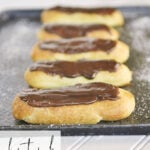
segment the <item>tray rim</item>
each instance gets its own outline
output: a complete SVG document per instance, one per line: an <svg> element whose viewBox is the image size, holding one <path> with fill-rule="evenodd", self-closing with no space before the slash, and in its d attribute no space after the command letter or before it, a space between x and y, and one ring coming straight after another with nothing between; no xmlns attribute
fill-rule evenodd
<svg viewBox="0 0 150 150"><path fill-rule="evenodd" d="M37 131L46 130L44 131L53 130L57 130L61 131L61 135L64 136L71 136L88 135L150 135L150 124L139 124L135 125L101 125L101 127L98 127L98 124L97 127L92 128L92 125L86 125L86 127L82 128L82 126L76 125L71 125L73 126L67 125L33 125L29 125L7 126L0 127L0 131L12 131L10 130L17 131L27 130L31 131L34 130L32 131L39 130Z"/></svg>

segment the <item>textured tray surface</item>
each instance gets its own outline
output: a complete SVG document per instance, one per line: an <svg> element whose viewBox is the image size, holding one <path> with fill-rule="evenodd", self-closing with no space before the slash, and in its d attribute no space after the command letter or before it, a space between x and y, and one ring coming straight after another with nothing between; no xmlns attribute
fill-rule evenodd
<svg viewBox="0 0 150 150"><path fill-rule="evenodd" d="M131 48L131 55L129 60L127 64L132 71L133 69L133 81L131 85L125 88L131 91L135 95L136 99L136 108L134 113L128 118L121 121L111 122L102 122L96 125L78 125L64 126L66 125L58 126L53 125L47 126L33 125L29 125L23 122L16 121L12 116L11 111L11 104L14 97L18 92L27 87L27 85L24 80L23 77L24 72L28 66L32 63L30 59L30 55L31 48L36 41L36 33L41 25L39 18L40 10L36 10L32 11L28 10L20 11L13 11L3 12L0 16L0 129L4 130L7 129L31 129L29 130L38 129L58 129L62 130L63 135L96 134L149 134L150 132L150 66L150 8L142 7L138 8L134 7L127 7L125 8L120 8L124 14L126 21L126 23L124 27L118 29L121 33L121 40L127 43Z"/></svg>

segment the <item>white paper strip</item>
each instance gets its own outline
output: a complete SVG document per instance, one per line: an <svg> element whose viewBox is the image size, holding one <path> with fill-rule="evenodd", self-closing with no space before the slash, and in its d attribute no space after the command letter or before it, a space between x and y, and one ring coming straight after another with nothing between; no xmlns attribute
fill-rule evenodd
<svg viewBox="0 0 150 150"><path fill-rule="evenodd" d="M61 148L61 140L60 131L0 131L0 149L3 150L60 150Z"/></svg>

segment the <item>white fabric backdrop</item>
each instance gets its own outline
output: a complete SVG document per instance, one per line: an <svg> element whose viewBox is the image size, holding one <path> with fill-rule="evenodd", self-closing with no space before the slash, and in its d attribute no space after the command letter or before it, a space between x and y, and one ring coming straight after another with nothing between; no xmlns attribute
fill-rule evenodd
<svg viewBox="0 0 150 150"><path fill-rule="evenodd" d="M92 7L97 6L121 6L119 5L127 6L131 6L135 5L140 6L144 5L148 6L149 5L150 7L150 0L0 0L0 10L5 9L26 8L34 8L49 7L51 5L59 5L57 4L65 5L82 6L88 6Z"/></svg>

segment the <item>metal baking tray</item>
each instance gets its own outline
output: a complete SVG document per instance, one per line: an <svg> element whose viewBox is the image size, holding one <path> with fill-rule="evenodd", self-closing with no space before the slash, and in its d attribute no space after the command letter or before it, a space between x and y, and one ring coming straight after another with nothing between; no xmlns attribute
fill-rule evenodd
<svg viewBox="0 0 150 150"><path fill-rule="evenodd" d="M131 116L126 119L120 121L112 122L107 122L103 121L95 125L30 125L22 121L16 121L13 117L11 113L11 104L14 97L19 91L28 87L23 78L24 72L28 66L32 63L30 58L30 54L31 48L36 41L36 34L38 30L41 26L40 19L40 14L41 10L13 10L1 12L0 17L0 130L61 130L62 135L127 135L150 134L150 7L118 7L123 13L125 17L125 25L118 29L121 34L121 40L125 42L129 45L131 50L130 57L127 63L129 67L133 72L133 79L132 84L125 88L135 94L136 100L136 107L134 112Z"/></svg>

